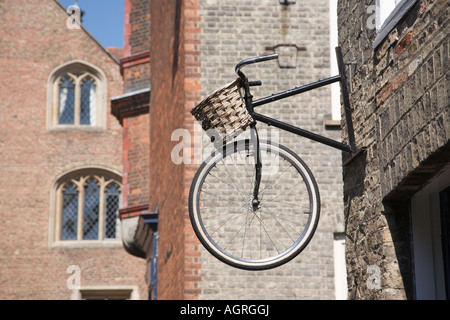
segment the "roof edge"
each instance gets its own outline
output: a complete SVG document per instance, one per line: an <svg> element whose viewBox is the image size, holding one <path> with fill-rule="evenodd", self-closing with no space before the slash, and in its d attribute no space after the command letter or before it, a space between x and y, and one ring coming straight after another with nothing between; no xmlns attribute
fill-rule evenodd
<svg viewBox="0 0 450 320"><path fill-rule="evenodd" d="M81 29L101 48L116 64L120 66L121 64L119 60L115 57L112 54L112 53L107 50L91 33L81 24L80 25ZM70 16L67 12L66 8L57 0L52 0L69 16Z"/></svg>

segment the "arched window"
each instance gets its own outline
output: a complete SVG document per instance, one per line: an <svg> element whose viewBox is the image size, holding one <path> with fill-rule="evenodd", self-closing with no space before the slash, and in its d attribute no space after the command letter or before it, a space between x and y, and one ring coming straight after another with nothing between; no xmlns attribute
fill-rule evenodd
<svg viewBox="0 0 450 320"><path fill-rule="evenodd" d="M60 130L77 129L104 128L106 121L106 102L105 98L106 94L106 82L103 73L98 69L91 65L77 61L62 66L52 73L49 79L48 91L47 124L48 129Z"/></svg>
<svg viewBox="0 0 450 320"><path fill-rule="evenodd" d="M118 211L120 207L121 195L121 190L120 177L112 173L105 170L87 169L82 169L65 175L58 180L55 185L53 190L54 194L54 242L75 242L94 241L99 242L120 239L120 229Z"/></svg>

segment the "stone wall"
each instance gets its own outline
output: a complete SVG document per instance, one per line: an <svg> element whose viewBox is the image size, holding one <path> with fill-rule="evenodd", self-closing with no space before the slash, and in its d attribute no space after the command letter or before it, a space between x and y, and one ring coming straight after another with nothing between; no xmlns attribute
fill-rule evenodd
<svg viewBox="0 0 450 320"><path fill-rule="evenodd" d="M319 80L330 76L329 1L298 1L290 6L276 1L219 1L213 0L163 1L151 0L151 61L150 146L150 212L158 208L158 299L335 299L333 243L335 234L344 232L341 152L300 137L262 126L259 134L273 138L280 135L279 142L293 149L307 162L314 174L321 190L322 207L320 223L316 234L305 251L288 264L273 270L261 272L242 271L225 265L207 253L196 238L190 223L187 204L190 185L199 163L193 143L185 145L183 151L191 162L175 165L170 158L172 148L180 142L173 141L171 135L176 129L187 129L195 140L201 132L189 111L205 96L222 85L235 80L234 67L241 59L277 52L281 54L280 65L275 61L245 69L252 80L262 80L263 86L255 90L256 98ZM327 87L260 108L261 112L339 141L341 137L339 125L326 126L331 118L331 88ZM307 49L299 52L293 45ZM281 44L289 45L277 48Z"/></svg>
<svg viewBox="0 0 450 320"><path fill-rule="evenodd" d="M412 242L410 226L409 199L448 162L450 129L450 115L448 87L449 79L448 1L423 1L416 1L409 11L391 28L385 38L374 48L377 31L373 23L375 11L375 1L339 1L338 9L339 23L339 40L346 61L355 61L358 65L354 68L352 102L357 147L367 147L367 151L344 170L344 182L347 246L347 262L350 297L354 299L397 299L414 298L414 286L411 248Z"/></svg>
<svg viewBox="0 0 450 320"><path fill-rule="evenodd" d="M198 64L199 80L198 95L203 97L223 85L235 79L234 67L240 60L276 52L280 54L280 66L275 60L242 69L251 80L262 80L263 86L254 90L255 99L277 92L319 80L330 76L329 1L298 1L291 5L283 5L279 1L257 0L237 1L220 1L198 0L198 21L195 25L198 31ZM319 185L322 207L318 230L308 247L293 261L276 269L262 272L250 272L235 269L219 262L200 246L200 250L197 289L199 299L334 299L333 235L337 232L343 232L343 213L341 152L297 136L260 124L260 134L272 139L278 135L280 143L293 149L310 167ZM340 141L340 129L326 130L324 122L331 119L331 109L330 86L261 107L258 112ZM272 48L280 43L305 47L306 51L299 51L294 47Z"/></svg>

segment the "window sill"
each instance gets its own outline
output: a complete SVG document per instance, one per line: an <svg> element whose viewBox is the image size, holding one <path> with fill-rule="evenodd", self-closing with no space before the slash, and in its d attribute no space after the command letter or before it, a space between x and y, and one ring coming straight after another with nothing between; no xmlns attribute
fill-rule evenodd
<svg viewBox="0 0 450 320"><path fill-rule="evenodd" d="M386 19L383 24L377 32L377 35L375 39L373 44L373 48L376 49L384 40L395 27L398 23L408 12L412 7L416 4L417 0L404 0L399 3L389 16Z"/></svg>
<svg viewBox="0 0 450 320"><path fill-rule="evenodd" d="M341 120L324 119L323 122L323 124L326 130L340 130L341 128Z"/></svg>
<svg viewBox="0 0 450 320"><path fill-rule="evenodd" d="M114 240L104 240L100 241L96 240L72 241L69 240L65 241L57 241L53 242L50 246L51 248L60 249L76 249L81 248L85 249L96 248L122 248L122 242L119 238Z"/></svg>
<svg viewBox="0 0 450 320"><path fill-rule="evenodd" d="M48 131L53 132L70 132L68 131L77 132L86 132L99 133L104 132L107 130L104 128L99 126L95 126L69 125L60 125L56 126L53 126L47 129Z"/></svg>

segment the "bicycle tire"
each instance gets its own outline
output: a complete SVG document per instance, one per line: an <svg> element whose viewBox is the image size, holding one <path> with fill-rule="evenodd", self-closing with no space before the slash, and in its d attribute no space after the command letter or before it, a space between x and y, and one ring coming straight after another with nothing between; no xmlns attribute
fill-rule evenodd
<svg viewBox="0 0 450 320"><path fill-rule="evenodd" d="M260 191L261 203L257 210L250 206L253 192L252 174L248 172L254 165L251 161L255 149L250 140L242 140L227 145L216 151L202 163L192 182L189 195L189 208L190 220L197 237L205 248L220 261L237 268L248 270L264 270L274 268L284 264L296 257L307 246L314 234L318 224L320 215L320 197L317 184L311 171L300 157L288 148L278 144L273 144L269 141L260 141L260 148L263 160L263 174ZM211 194L216 191L220 194L211 199ZM238 242L242 238L242 248L237 248ZM299 231L297 236L292 235L292 231ZM259 233L259 238L249 232ZM270 167L266 164L273 157ZM238 154L243 163L238 163ZM288 225L295 222L295 228ZM223 166L226 170L220 175Z"/></svg>

